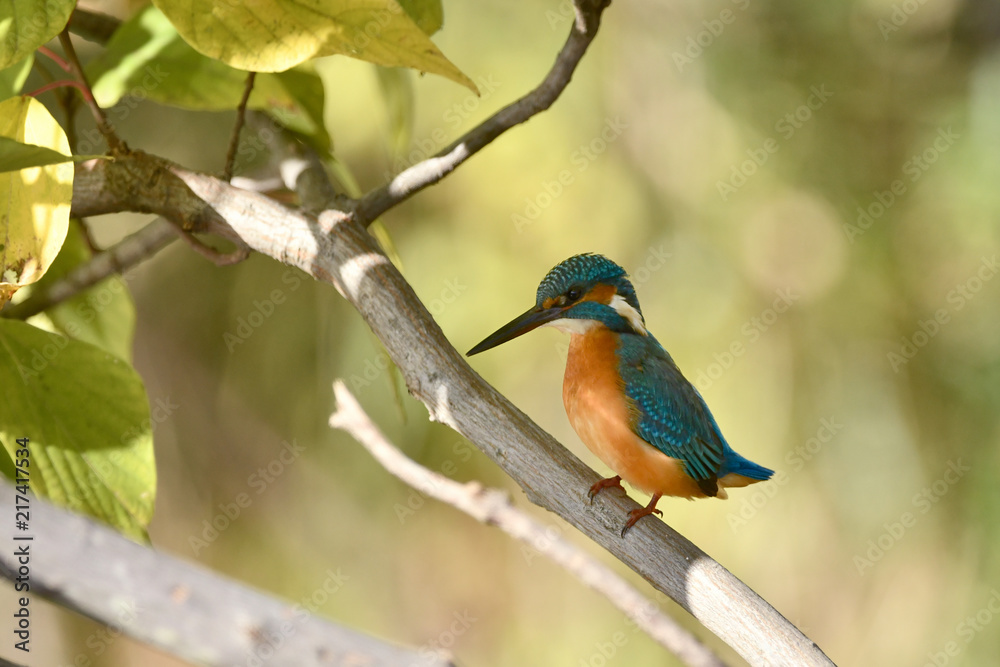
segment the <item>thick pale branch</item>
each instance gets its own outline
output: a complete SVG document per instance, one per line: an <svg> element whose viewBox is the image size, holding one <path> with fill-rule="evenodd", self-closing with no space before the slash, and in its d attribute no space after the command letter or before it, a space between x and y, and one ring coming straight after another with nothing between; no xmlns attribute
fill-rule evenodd
<svg viewBox="0 0 1000 667"><path fill-rule="evenodd" d="M681 659L684 664L695 667L724 667L724 663L684 628L660 611L656 605L609 568L559 535L552 533L553 529L514 507L505 492L473 483L461 484L430 470L407 457L381 433L342 382L338 381L333 385L338 408L330 420L331 426L345 430L360 443L392 474L424 494L449 504L481 522L496 526L511 536L529 545L564 568L583 583L605 596L639 628Z"/></svg>
<svg viewBox="0 0 1000 667"><path fill-rule="evenodd" d="M432 157L407 168L385 185L366 194L357 204L356 213L360 222L367 225L391 208L423 189L440 181L466 160L509 129L524 122L552 105L569 83L576 68L597 33L602 12L610 4L610 0L575 0L576 18L568 38L551 69L539 86L518 100L502 109Z"/></svg>
<svg viewBox="0 0 1000 667"><path fill-rule="evenodd" d="M314 591L299 604L280 600L165 553L132 542L110 528L32 497L30 517L32 541L19 541L16 545L29 548L31 596L38 595L121 631L129 636L195 664L224 667L259 663L277 667L372 665L386 667L408 667L416 664L443 667L452 663L433 653L397 647L311 615L317 600L325 600L350 583L349 575L333 567L318 578ZM21 565L13 547L0 550L0 575L13 582ZM14 508L16 490L5 480L0 482L0 506Z"/></svg>
<svg viewBox="0 0 1000 667"><path fill-rule="evenodd" d="M451 426L479 447L522 487L531 501L561 516L682 606L754 665L832 665L823 652L766 602L715 561L661 521L641 521L624 540L618 534L623 516L639 506L629 498L604 493L588 506L586 491L599 477L479 377L453 347L404 278L380 250L376 241L349 214L326 211L318 220L256 193L239 190L213 177L189 171L145 154L78 166L74 189L73 214L88 215L125 210L151 210L183 225L245 243L251 248L333 285L356 307L402 372L410 392L426 404L432 419ZM152 182L131 178L157 176Z"/></svg>

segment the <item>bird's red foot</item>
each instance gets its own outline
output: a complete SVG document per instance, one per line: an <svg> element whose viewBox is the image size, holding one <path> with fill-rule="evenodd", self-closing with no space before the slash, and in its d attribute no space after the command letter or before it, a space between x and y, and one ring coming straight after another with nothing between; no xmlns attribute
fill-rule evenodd
<svg viewBox="0 0 1000 667"><path fill-rule="evenodd" d="M621 537L624 538L627 531L638 522L642 518L654 514L662 516L662 512L655 507L662 494L654 494L651 499L650 503L644 508L632 510L626 523L621 532Z"/></svg>
<svg viewBox="0 0 1000 667"><path fill-rule="evenodd" d="M607 479L603 479L592 485L588 493L588 499L591 503L594 497L603 489L615 487L624 490L621 484L621 476L615 476Z"/></svg>

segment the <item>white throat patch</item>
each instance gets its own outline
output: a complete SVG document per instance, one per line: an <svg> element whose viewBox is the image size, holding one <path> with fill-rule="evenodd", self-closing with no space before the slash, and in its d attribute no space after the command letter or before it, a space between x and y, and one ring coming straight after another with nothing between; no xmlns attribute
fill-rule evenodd
<svg viewBox="0 0 1000 667"><path fill-rule="evenodd" d="M620 294L615 294L612 298L609 305L621 316L628 321L631 326L638 334L645 335L648 333L644 325L643 319L639 311L632 307Z"/></svg>
<svg viewBox="0 0 1000 667"><path fill-rule="evenodd" d="M584 334L600 323L595 320L590 320L570 318L561 318L545 323L543 327L551 327L568 334Z"/></svg>

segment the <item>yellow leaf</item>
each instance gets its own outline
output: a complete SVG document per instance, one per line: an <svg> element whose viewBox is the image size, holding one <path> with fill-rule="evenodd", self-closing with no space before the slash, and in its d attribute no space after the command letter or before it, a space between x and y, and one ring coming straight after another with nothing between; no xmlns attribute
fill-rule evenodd
<svg viewBox="0 0 1000 667"><path fill-rule="evenodd" d="M66 237L71 203L74 168L71 162L0 173L0 308L21 287L39 280L57 255ZM70 149L65 133L43 105L31 97L15 97L0 102L0 136L70 154Z"/></svg>
<svg viewBox="0 0 1000 667"><path fill-rule="evenodd" d="M475 84L449 61L395 0L259 0L243 2L217 2L213 0L154 0L154 4L165 14L183 38L198 51L238 69L266 72L283 71L311 58L340 54L386 66L407 67L444 76L477 91Z"/></svg>

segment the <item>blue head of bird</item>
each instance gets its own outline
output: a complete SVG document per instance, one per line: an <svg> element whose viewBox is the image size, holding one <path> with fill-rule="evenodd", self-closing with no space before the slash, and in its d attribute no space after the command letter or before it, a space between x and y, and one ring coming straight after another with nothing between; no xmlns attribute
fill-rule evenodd
<svg viewBox="0 0 1000 667"><path fill-rule="evenodd" d="M646 335L645 322L633 287L624 269L604 256L590 253L571 257L552 268L538 286L535 306L499 329L469 351L470 356L490 349L541 326L552 326L570 333L582 333L599 322L614 332Z"/></svg>

